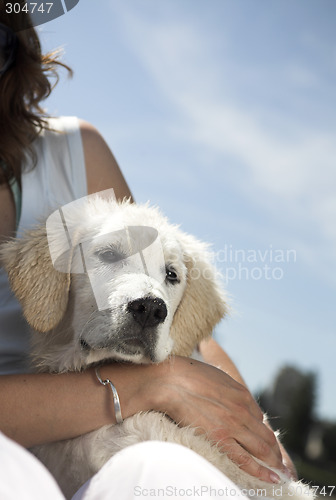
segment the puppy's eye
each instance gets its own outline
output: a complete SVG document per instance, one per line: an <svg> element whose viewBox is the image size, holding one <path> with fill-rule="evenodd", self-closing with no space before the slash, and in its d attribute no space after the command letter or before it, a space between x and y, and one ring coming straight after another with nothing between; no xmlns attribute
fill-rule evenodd
<svg viewBox="0 0 336 500"><path fill-rule="evenodd" d="M172 267L167 267L166 270L166 280L170 282L176 284L174 283L179 283L180 281L176 272Z"/></svg>
<svg viewBox="0 0 336 500"><path fill-rule="evenodd" d="M124 259L126 255L124 255L118 251L112 249L108 249L108 250L101 251L97 253L99 258L103 263L110 264L118 262Z"/></svg>

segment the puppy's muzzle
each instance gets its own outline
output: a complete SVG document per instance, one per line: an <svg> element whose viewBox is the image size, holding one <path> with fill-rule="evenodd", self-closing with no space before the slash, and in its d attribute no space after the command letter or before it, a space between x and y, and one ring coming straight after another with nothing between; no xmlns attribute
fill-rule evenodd
<svg viewBox="0 0 336 500"><path fill-rule="evenodd" d="M163 323L167 315L167 307L162 299L146 297L129 302L127 309L129 313L131 313L134 319L142 328L149 327L153 327Z"/></svg>
<svg viewBox="0 0 336 500"><path fill-rule="evenodd" d="M165 303L161 298L147 296L130 301L126 305L127 314L124 313L124 321L119 324L119 328L114 327L112 335L110 333L113 320L111 317L111 311L101 311L98 316L100 324L105 324L105 330L100 328L98 333L94 328L95 332L93 336L91 326L89 321L81 334L80 343L83 354L106 349L106 355L109 356L115 352L121 355L134 358L135 356L144 360L148 359L153 362L157 362L157 346L160 333L159 328L164 322L168 313L167 307ZM93 316L93 321L97 321L97 316Z"/></svg>

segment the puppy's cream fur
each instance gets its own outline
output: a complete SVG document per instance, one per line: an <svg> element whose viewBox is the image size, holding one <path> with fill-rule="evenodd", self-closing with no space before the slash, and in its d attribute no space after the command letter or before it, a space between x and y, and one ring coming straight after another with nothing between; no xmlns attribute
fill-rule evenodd
<svg viewBox="0 0 336 500"><path fill-rule="evenodd" d="M160 282L147 274L129 269L127 273L121 273L105 286L110 307L103 311L98 311L90 282L86 274L70 274L71 259L69 255L68 272L56 271L51 262L45 228L41 227L27 233L22 239L13 240L2 246L1 259L7 271L13 291L21 302L24 314L32 329L32 362L36 371L60 372L84 370L88 366L111 360L125 360L138 363L163 361L172 354L189 356L200 341L210 336L214 327L227 311L226 302L206 245L172 225L155 208L104 200L98 196L87 207L85 213L73 213L77 229L76 239L89 241L87 251L96 263L98 273L105 264L101 261L97 241L101 247L109 244L109 236L120 227L120 217L128 226L145 226L154 228L158 231L163 249L165 264L177 274L178 282ZM118 425L111 425L75 439L36 447L32 450L45 464L56 478L67 498L71 497L82 484L100 469L112 455L128 445L147 440L172 441L189 447L210 461L240 487L246 490L262 491L264 497L271 498L280 494L274 494L275 487L245 473L203 435L197 435L193 428L181 428L160 412L139 413ZM167 310L167 317L155 327L139 329L129 313L128 303L146 297L165 302ZM294 483L277 471L282 480L281 485L282 498L289 499L313 498L312 492L300 483Z"/></svg>

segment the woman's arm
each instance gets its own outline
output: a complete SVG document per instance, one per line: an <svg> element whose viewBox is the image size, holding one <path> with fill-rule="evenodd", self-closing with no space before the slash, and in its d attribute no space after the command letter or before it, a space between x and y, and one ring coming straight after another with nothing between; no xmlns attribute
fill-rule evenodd
<svg viewBox="0 0 336 500"><path fill-rule="evenodd" d="M15 205L12 193L10 189L5 183L0 186L0 215L1 213L0 222L0 243L11 237L15 236Z"/></svg>
<svg viewBox="0 0 336 500"><path fill-rule="evenodd" d="M247 386L243 378L238 369L231 359L228 355L213 338L211 338L201 342L199 346L199 351L203 358L205 362L217 367L222 370L229 375L235 380L247 388Z"/></svg>
<svg viewBox="0 0 336 500"><path fill-rule="evenodd" d="M115 419L112 402L108 390L98 382L93 369L89 369L85 372L80 373L50 374L46 373L32 374L4 375L0 377L0 399L1 403L0 422L0 429L7 435L24 446L28 447L39 444L76 437L108 424L115 423ZM153 405L151 398L151 380L155 371L160 371L153 365L144 366L136 365L114 364L104 368L120 393L123 416L125 418L139 411L152 409Z"/></svg>

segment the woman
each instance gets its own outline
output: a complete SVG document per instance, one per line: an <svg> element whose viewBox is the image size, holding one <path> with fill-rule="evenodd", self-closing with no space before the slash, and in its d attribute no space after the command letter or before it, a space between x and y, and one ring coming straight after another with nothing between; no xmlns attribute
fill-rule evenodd
<svg viewBox="0 0 336 500"><path fill-rule="evenodd" d="M113 188L119 200L132 195L110 150L96 129L87 123L73 118L48 120L43 113L39 103L52 92L47 76L56 75L56 67L61 65L55 53L42 56L38 39L33 28L15 33L22 14L9 15L0 10L0 164L0 235L3 240L22 231L60 205L97 191ZM246 472L269 482L278 483L278 476L252 458L252 454L273 467L284 468L282 454L272 432L263 424L261 411L253 399L233 363L213 340L199 346L205 361L222 369L196 361L191 364L187 358L175 357L173 365L169 361L155 365L137 365L111 364L101 368L102 376L110 379L118 390L123 417L128 417L140 411L155 410L164 412L181 425L197 426L224 449ZM22 317L18 318L19 306L10 294L6 277L2 271L1 280L0 315L0 396L1 403L0 431L25 447L75 437L116 421L111 408L106 408L106 392L98 389L99 384L91 368L87 372L56 375L27 373L25 361L28 333ZM22 211L20 216L20 190L21 194ZM291 465L283 450L283 458Z"/></svg>

